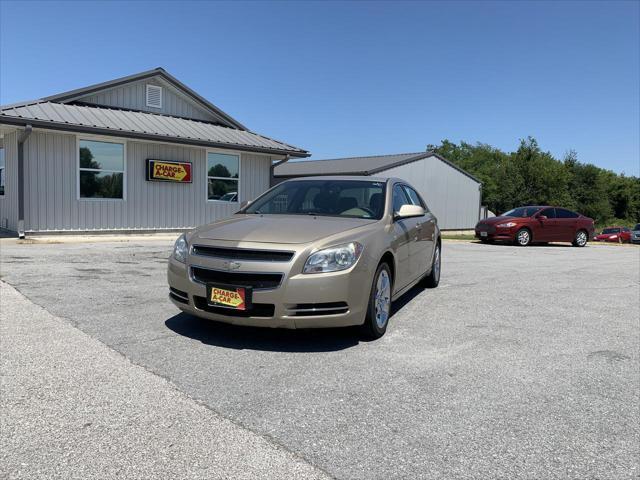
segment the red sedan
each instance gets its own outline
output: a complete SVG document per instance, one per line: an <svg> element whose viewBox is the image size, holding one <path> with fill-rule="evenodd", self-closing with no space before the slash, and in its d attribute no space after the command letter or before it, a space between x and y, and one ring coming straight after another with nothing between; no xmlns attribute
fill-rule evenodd
<svg viewBox="0 0 640 480"><path fill-rule="evenodd" d="M564 208L551 206L527 206L513 209L497 217L489 218L478 222L475 228L475 236L483 242L503 241L514 242L518 245L525 246L535 242L541 243L554 242L571 242L574 246L581 247L585 246L594 233L594 221L590 218Z"/></svg>
<svg viewBox="0 0 640 480"><path fill-rule="evenodd" d="M606 227L600 234L595 236L594 239L596 241L613 242L620 243L629 242L631 239L631 230L626 227Z"/></svg>

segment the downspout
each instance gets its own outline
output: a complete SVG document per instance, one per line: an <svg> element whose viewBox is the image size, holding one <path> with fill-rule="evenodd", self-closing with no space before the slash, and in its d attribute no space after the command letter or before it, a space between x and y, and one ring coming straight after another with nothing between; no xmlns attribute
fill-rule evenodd
<svg viewBox="0 0 640 480"><path fill-rule="evenodd" d="M31 125L26 125L19 138L18 139L18 235L20 239L25 239L25 223L24 219L25 193L24 166L24 144L25 142L31 134L33 129Z"/></svg>
<svg viewBox="0 0 640 480"><path fill-rule="evenodd" d="M283 159L275 163L272 163L270 169L270 187L274 186L275 185L275 181L274 172L276 167L282 164L287 162L290 158L291 157L287 154Z"/></svg>

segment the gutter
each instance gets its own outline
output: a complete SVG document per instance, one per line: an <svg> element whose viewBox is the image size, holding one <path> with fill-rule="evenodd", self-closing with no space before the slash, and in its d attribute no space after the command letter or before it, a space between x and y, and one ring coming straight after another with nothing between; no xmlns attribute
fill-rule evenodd
<svg viewBox="0 0 640 480"><path fill-rule="evenodd" d="M24 144L31 134L33 130L32 125L27 124L18 139L18 235L20 239L24 239L25 235L24 220L25 216L24 212L25 200L24 160Z"/></svg>

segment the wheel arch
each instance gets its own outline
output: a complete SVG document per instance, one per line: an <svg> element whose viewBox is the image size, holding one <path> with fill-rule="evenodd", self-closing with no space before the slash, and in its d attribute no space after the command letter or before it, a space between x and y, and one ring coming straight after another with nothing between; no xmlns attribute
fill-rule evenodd
<svg viewBox="0 0 640 480"><path fill-rule="evenodd" d="M377 265L378 266L383 263L387 263L391 272L392 282L393 283L395 282L396 270L395 257L392 251L388 250L383 253Z"/></svg>

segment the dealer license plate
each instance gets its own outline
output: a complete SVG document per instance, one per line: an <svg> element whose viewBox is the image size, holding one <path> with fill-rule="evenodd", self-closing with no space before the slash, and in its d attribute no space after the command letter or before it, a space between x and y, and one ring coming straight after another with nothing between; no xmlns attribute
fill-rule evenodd
<svg viewBox="0 0 640 480"><path fill-rule="evenodd" d="M251 300L251 290L245 287L209 285L207 287L207 298L209 305L241 310L246 310L249 308Z"/></svg>
<svg viewBox="0 0 640 480"><path fill-rule="evenodd" d="M480 236L483 237L487 237L488 233L486 231L482 231L481 233L480 231Z"/></svg>

